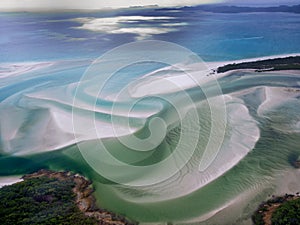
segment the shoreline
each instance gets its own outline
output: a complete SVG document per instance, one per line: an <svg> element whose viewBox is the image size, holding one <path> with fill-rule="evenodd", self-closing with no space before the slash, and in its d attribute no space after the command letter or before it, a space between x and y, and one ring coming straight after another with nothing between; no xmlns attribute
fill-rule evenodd
<svg viewBox="0 0 300 225"><path fill-rule="evenodd" d="M207 62L203 61L207 66L208 69L212 71L214 71L209 75L217 75L218 77L221 76L227 76L227 72L228 73L240 70L244 70L255 71L255 69L250 69L252 68L246 69L236 69L228 71L222 73L218 73L218 68L233 64L249 63L262 61L265 60L270 60L283 58L294 57L300 57L300 53L293 53L289 54L284 54L274 55L264 56L252 58L239 59L235 60L223 61ZM273 72L277 72L275 71L270 71Z"/></svg>
<svg viewBox="0 0 300 225"><path fill-rule="evenodd" d="M220 74L233 71L242 70L250 70L256 72L270 72L288 70L300 70L300 55L290 55L288 56L281 56L265 58L256 59L239 61L231 62L226 63L228 64L222 65L218 65L218 67L213 69L212 70L214 74Z"/></svg>
<svg viewBox="0 0 300 225"><path fill-rule="evenodd" d="M59 181L70 180L76 184L72 190L76 195L75 199L75 203L81 212L83 212L85 216L95 218L98 222L98 224L113 225L134 225L138 223L130 221L123 216L114 213L110 211L97 206L96 199L93 194L94 190L92 186L92 182L88 180L84 177L78 174L73 173L68 171L59 171L59 172L43 169L31 174L27 174L21 177L24 180L35 178L44 177L58 179Z"/></svg>
<svg viewBox="0 0 300 225"><path fill-rule="evenodd" d="M43 61L34 61L22 62L24 61L16 62L4 62L0 63L0 67L7 68L11 66L16 68L20 70L21 71L8 71L8 73L10 73L14 75L17 73L17 75L30 72L33 70L37 70L43 68L53 66L57 63L68 62L88 62L92 63L96 59L92 58L85 58L80 60L78 59L73 60L69 59L65 59L56 61L57 60ZM203 61L207 66L207 68L211 70L230 64L236 64L253 62L265 60L269 60L281 58L294 57L300 57L300 53L291 53L287 54L281 54L265 56L250 58L246 58L234 60L224 61ZM22 70L25 66L26 68L25 72L19 69L21 68ZM28 67L30 67L30 70L28 70ZM6 72L1 72L4 73Z"/></svg>
<svg viewBox="0 0 300 225"><path fill-rule="evenodd" d="M292 57L296 57L300 56L300 53L292 53L290 54L282 54L265 56L250 58L239 59L235 60L223 61L217 61L207 62L203 61L208 65L208 68L212 69L216 69L216 68L230 64L236 63L235 64L241 63L256 62L254 61L268 60L280 58Z"/></svg>
<svg viewBox="0 0 300 225"><path fill-rule="evenodd" d="M271 219L274 212L282 205L287 202L296 200L300 198L300 193L298 192L294 194L286 194L283 196L274 196L273 194L272 198L266 201L262 202L252 216L252 220L254 224L259 224L259 222L264 222L264 225L271 225L272 223Z"/></svg>

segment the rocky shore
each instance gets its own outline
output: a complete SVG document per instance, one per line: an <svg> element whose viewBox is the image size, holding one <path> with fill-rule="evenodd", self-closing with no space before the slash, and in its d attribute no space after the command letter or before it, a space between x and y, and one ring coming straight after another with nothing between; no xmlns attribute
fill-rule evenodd
<svg viewBox="0 0 300 225"><path fill-rule="evenodd" d="M267 201L262 203L255 212L252 217L252 222L253 220L254 225L272 225L272 221L271 221L273 213L284 203L290 201L296 200L300 198L300 194L298 191L295 195L293 194L286 194L283 196L272 196L272 198Z"/></svg>
<svg viewBox="0 0 300 225"><path fill-rule="evenodd" d="M75 202L78 207L86 216L96 218L96 219L100 225L132 225L138 223L128 221L125 217L120 216L107 210L101 208L96 205L96 200L93 194L94 190L91 185L92 183L84 177L78 174L75 174L71 172L66 172L64 171L60 172L45 170L41 170L32 174L25 175L21 178L25 180L28 179L42 177L54 178L60 180L72 180L75 184L73 191L76 195Z"/></svg>
<svg viewBox="0 0 300 225"><path fill-rule="evenodd" d="M295 167L293 168L299 169L300 167L300 160L298 156L298 159L292 162L292 165Z"/></svg>

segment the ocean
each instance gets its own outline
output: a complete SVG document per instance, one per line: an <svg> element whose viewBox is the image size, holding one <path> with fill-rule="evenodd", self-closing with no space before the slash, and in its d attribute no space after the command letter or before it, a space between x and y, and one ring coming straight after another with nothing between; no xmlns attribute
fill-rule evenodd
<svg viewBox="0 0 300 225"><path fill-rule="evenodd" d="M206 61L223 61L282 54L298 53L300 48L299 39L299 15L290 13L244 13L230 14L212 13L188 10L153 10L149 9L139 10L127 10L96 12L36 13L0 13L0 19L1 36L0 41L1 51L0 62L44 61L67 59L97 58L105 52L123 44L142 39L150 39L174 42L187 48L196 53ZM98 27L98 32L88 29L79 29L84 23L79 18L104 18L116 18L107 21ZM148 28L149 36L144 29L144 36L138 36L139 29L126 30L130 33L115 32L121 27L130 29L135 27ZM135 21L130 21L130 17L142 17ZM149 17L156 17L160 19L149 20ZM93 20L85 22L93 23ZM161 19L158 17L168 17ZM94 20L94 25L98 22Z"/></svg>

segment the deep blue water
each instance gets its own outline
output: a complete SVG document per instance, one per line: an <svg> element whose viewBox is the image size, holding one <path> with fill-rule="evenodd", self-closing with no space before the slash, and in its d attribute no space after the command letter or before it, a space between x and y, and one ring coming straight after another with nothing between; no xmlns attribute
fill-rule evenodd
<svg viewBox="0 0 300 225"><path fill-rule="evenodd" d="M123 27L159 28L164 24L185 23L181 26L176 26L174 31L150 35L142 39L153 39L174 42L190 49L195 52L206 61L216 61L231 60L279 54L300 52L300 15L289 13L254 13L226 14L210 13L194 10L182 10L174 11L149 9L145 10L132 10L96 12L40 13L0 13L0 62L45 61L63 59L86 58L95 58L107 51L122 44L134 41L138 35L134 33L114 33L77 29L75 28L83 25L73 19L80 18L97 18L123 16L139 16L172 17L172 19L155 21L142 20L128 23L124 22L119 25Z"/></svg>

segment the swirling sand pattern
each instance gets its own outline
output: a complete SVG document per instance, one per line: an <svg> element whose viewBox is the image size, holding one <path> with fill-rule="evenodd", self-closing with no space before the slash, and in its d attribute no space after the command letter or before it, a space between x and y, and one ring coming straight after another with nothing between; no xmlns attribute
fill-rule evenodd
<svg viewBox="0 0 300 225"><path fill-rule="evenodd" d="M209 76L210 70L195 54L177 45L165 42L145 41L122 46L107 53L98 59L86 70L90 60L39 63L26 65L6 65L1 83L0 127L2 155L11 156L22 156L37 161L55 150L62 150L63 156L73 160L72 164L87 165L81 168L81 172L86 173L96 182L96 193L103 204L134 219L144 222L198 222L208 219L217 212L245 199L252 199L256 190L262 190L275 182L268 169L275 166L261 165L258 151L252 151L256 144L261 149L259 140L264 139L268 143L269 129L289 135L280 138L299 137L299 94L294 87L299 85L300 79L296 72L262 73L257 74L253 72L231 72L219 77ZM63 166L64 162L51 162L52 166L67 169L70 164ZM285 163L279 159L276 165L283 170ZM282 154L290 155L291 151L289 146ZM297 146L298 141L291 141L290 145ZM274 160L271 154L265 157ZM162 54L157 56L158 49ZM78 156L78 148L82 156Z"/></svg>

